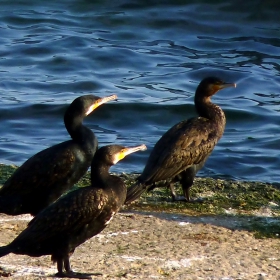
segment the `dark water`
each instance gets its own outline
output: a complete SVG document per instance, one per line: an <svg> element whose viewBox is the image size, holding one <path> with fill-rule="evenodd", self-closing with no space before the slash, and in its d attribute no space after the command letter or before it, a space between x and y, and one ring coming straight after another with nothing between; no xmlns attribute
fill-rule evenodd
<svg viewBox="0 0 280 280"><path fill-rule="evenodd" d="M102 106L86 119L86 124L94 130L99 140L100 146L111 143L130 145L145 143L150 148L168 128L180 120L194 116L193 95L197 85L204 76L216 75L229 82L237 82L237 88L221 91L212 99L226 112L227 122L225 133L200 175L227 178L276 182L280 181L280 159L279 155L280 137L280 107L279 74L280 36L279 1L185 1L181 0L157 1L72 1L6 1L0 1L0 119L1 123L0 144L0 162L19 165L36 152L69 138L63 124L63 114L67 105L78 96L91 93L102 96L114 93L118 95L118 100ZM140 172L150 151L131 156L113 169L119 172Z"/></svg>

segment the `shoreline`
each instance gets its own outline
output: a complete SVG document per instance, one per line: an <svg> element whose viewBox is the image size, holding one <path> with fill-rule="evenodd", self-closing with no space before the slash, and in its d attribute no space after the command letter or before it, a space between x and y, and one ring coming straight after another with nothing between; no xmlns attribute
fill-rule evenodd
<svg viewBox="0 0 280 280"><path fill-rule="evenodd" d="M74 271L92 273L92 279L128 280L133 279L188 279L199 280L203 279L218 280L246 280L250 279L263 280L280 280L280 259L279 255L280 247L279 241L280 235L280 190L272 185L259 182L248 182L203 178L196 178L190 194L194 198L203 198L203 203L172 202L169 191L165 188L157 188L149 194L145 194L136 202L123 208L103 231L77 248L71 259ZM53 279L57 268L51 263L49 255L35 258L27 256L10 254L0 259L0 277L7 279ZM9 216L0 213L0 247L10 242L25 228L32 217L29 215ZM0 165L0 184L4 183L7 178L12 174L16 167ZM117 174L129 185L134 182L138 174ZM89 172L78 183L75 187L83 187L90 183ZM181 189L177 186L176 190L180 195Z"/></svg>
<svg viewBox="0 0 280 280"><path fill-rule="evenodd" d="M193 185L190 190L191 197L195 199L202 199L202 203L173 202L171 198L170 191L165 187L159 187L148 193L144 193L139 200L130 205L123 206L124 209L141 212L170 213L194 216L231 216L238 217L242 220L247 217L248 223L242 221L243 227L240 228L250 231L253 231L258 238L265 237L280 238L280 190L278 187L268 183L259 182L239 181L196 177ZM11 175L17 167L15 166L0 164L0 188ZM128 187L135 182L135 180L139 174L130 174L122 173L120 174L112 173L121 177ZM88 171L71 190L86 186L90 184L90 174ZM181 188L178 184L174 186L178 195L182 193Z"/></svg>

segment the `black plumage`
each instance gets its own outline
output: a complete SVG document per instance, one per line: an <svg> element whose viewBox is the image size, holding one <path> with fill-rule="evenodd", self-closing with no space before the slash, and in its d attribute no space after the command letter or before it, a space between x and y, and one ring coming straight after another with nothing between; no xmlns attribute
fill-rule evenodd
<svg viewBox="0 0 280 280"><path fill-rule="evenodd" d="M64 118L65 126L72 139L50 147L36 154L30 158L14 172L12 176L8 179L0 190L0 213L5 213L11 215L17 215L27 213L35 215L62 195L65 191L69 189L85 174L89 167L98 145L97 138L91 130L82 124L84 117L91 113L96 108L107 101L115 99L115 95L103 98L92 95L86 95L77 98L70 104L65 113Z"/></svg>
<svg viewBox="0 0 280 280"><path fill-rule="evenodd" d="M173 200L181 200L190 201L189 190L193 183L194 178L198 170L202 167L223 134L226 122L225 114L221 108L211 102L211 97L218 91L227 87L236 86L235 84L225 83L219 79L214 77L209 77L202 80L198 86L195 95L195 107L199 116L191 119L182 121L171 128L161 137L154 147L149 157L146 165L142 173L137 180L136 184L129 188L127 194L126 205L139 198L144 191L149 191L157 187L156 183L161 181L166 180L171 190ZM178 181L181 183L184 197L182 199L176 196L173 184ZM167 184L160 184L165 186Z"/></svg>
<svg viewBox="0 0 280 280"><path fill-rule="evenodd" d="M10 253L29 255L35 257L46 255L51 255L52 260L57 263L58 277L87 278L86 275L74 273L71 269L69 259L75 248L93 236L101 232L108 224L115 213L117 213L124 202L126 197L126 187L124 183L118 176L109 175L109 168L127 155L137 151L146 149L145 145L129 148L115 145L101 147L96 153L92 161L91 168L91 186L81 188L71 192L60 199L42 211L30 221L27 228L22 232L8 245L0 248L0 257Z"/></svg>

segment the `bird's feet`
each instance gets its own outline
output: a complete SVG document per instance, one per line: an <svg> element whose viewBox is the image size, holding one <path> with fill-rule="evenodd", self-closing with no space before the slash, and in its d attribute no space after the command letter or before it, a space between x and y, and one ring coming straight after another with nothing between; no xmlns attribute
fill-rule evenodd
<svg viewBox="0 0 280 280"><path fill-rule="evenodd" d="M174 202L181 201L185 202L189 202L189 201L186 197L182 196L172 196L172 201Z"/></svg>
<svg viewBox="0 0 280 280"><path fill-rule="evenodd" d="M192 199L188 202L195 203L202 203L206 200L202 198L198 198L196 199Z"/></svg>
<svg viewBox="0 0 280 280"><path fill-rule="evenodd" d="M89 275L91 274L86 274L74 272L71 270L72 271L63 272L59 272L55 274L56 277L63 278L67 278L84 279L91 279L93 278Z"/></svg>
<svg viewBox="0 0 280 280"><path fill-rule="evenodd" d="M174 202L179 201L181 201L191 203L203 203L204 199L202 198L192 199L188 199L184 196L174 196L176 197L172 197L172 198Z"/></svg>

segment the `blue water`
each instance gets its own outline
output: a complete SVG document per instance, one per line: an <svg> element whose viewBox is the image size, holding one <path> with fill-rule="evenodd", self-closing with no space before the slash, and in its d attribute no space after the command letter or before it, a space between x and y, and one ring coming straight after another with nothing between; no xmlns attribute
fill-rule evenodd
<svg viewBox="0 0 280 280"><path fill-rule="evenodd" d="M141 172L152 147L162 134L176 122L196 115L193 103L194 92L200 80L206 76L219 76L225 81L237 83L237 88L222 90L212 100L221 106L226 113L227 123L225 132L199 176L276 182L280 181L280 159L279 155L280 137L280 107L279 74L280 40L279 1L185 1L181 0L157 1L84 1L80 0L54 1L9 1L1 0L0 5L0 117L1 124L0 143L0 162L19 165L35 153L51 145L70 139L63 125L63 114L68 104L78 96L91 93L101 96L117 94L119 99L99 108L84 121L97 135L100 146L112 143L130 145L147 144L148 151L131 155L112 169L118 172Z"/></svg>

